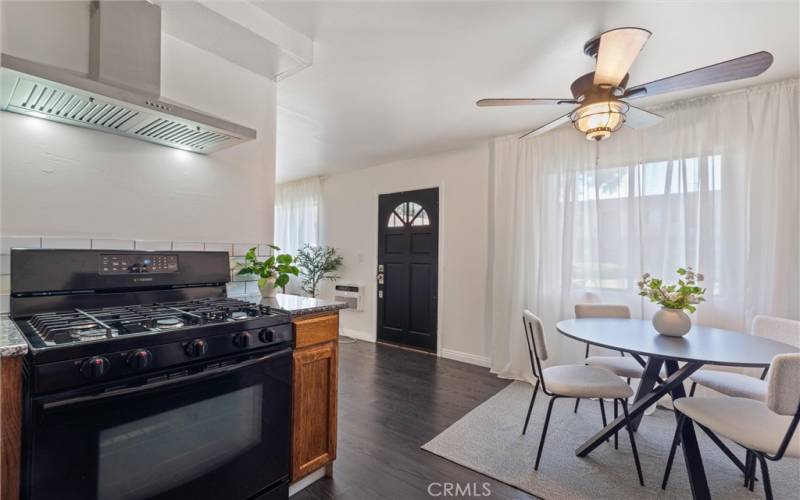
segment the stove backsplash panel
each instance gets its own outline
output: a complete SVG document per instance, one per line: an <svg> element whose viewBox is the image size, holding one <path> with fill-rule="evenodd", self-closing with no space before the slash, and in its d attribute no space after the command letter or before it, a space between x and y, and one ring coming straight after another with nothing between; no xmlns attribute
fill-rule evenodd
<svg viewBox="0 0 800 500"><path fill-rule="evenodd" d="M245 253L252 247L258 247L257 254L262 257L268 256L270 251L268 245L263 243L239 243L189 241L145 240L97 238L83 238L36 236L0 235L0 314L9 314L10 276L10 248L50 248L73 249L136 250L170 251L174 250L215 251L227 251L230 257L231 271L231 281L228 285L228 295L259 294L257 280L254 276L236 276L236 271L243 262Z"/></svg>

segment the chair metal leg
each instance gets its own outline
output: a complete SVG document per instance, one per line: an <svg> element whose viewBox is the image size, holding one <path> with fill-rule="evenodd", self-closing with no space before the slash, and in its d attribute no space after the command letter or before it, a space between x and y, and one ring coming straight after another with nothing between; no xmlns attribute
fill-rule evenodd
<svg viewBox="0 0 800 500"><path fill-rule="evenodd" d="M754 471L755 457L752 451L748 449L746 453L745 465L744 478L744 486L749 489L752 481L753 482Z"/></svg>
<svg viewBox="0 0 800 500"><path fill-rule="evenodd" d="M549 402L545 420L541 435L540 442L535 463L534 470L538 470L539 465L542 453L546 435L552 410L553 404L556 398L555 397L551 397Z"/></svg>
<svg viewBox="0 0 800 500"><path fill-rule="evenodd" d="M607 425L607 420L604 406L604 402L603 398L598 398L599 403L600 407L603 426L604 429ZM610 439L606 439L607 443Z"/></svg>
<svg viewBox="0 0 800 500"><path fill-rule="evenodd" d="M698 426L733 463L735 465L746 475L746 465L742 463L739 459L724 443L720 438L709 429L703 425L697 424Z"/></svg>
<svg viewBox="0 0 800 500"><path fill-rule="evenodd" d="M757 463L756 462L757 460L754 452L751 451L750 464L750 468L748 484L748 488L751 492L754 491L754 487L756 472Z"/></svg>
<svg viewBox="0 0 800 500"><path fill-rule="evenodd" d="M614 419L615 421L618 417L618 408L619 404L617 399L615 399L614 402ZM618 450L618 433L614 433L614 448Z"/></svg>
<svg viewBox="0 0 800 500"><path fill-rule="evenodd" d="M526 417L525 422L522 433L524 435L526 431L531 415L540 383L538 379L537 379L531 400L529 406Z"/></svg>
<svg viewBox="0 0 800 500"><path fill-rule="evenodd" d="M696 389L697 383L693 381L690 390L689 397L693 397Z"/></svg>
<svg viewBox="0 0 800 500"><path fill-rule="evenodd" d="M766 460L763 454L757 453L759 454L755 454L760 462L761 466L761 470L763 485L765 493L766 500L773 500L773 496L772 491L768 468Z"/></svg>
<svg viewBox="0 0 800 500"><path fill-rule="evenodd" d="M676 451L679 444L682 426L686 416L681 415L677 424L670 450L661 486L662 490L665 490L668 482Z"/></svg>
<svg viewBox="0 0 800 500"><path fill-rule="evenodd" d="M577 413L580 400L580 398L576 398L576 399L574 407L574 413Z"/></svg>
<svg viewBox="0 0 800 500"><path fill-rule="evenodd" d="M621 398L620 402L622 406L625 419L625 424L629 437L633 454L639 480L641 486L644 486L643 476L637 448L631 423L628 412L627 401Z"/></svg>

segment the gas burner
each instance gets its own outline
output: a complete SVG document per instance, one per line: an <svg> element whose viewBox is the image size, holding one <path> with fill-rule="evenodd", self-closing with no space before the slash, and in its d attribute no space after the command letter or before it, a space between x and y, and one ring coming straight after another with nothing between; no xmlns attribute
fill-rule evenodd
<svg viewBox="0 0 800 500"><path fill-rule="evenodd" d="M107 338L108 334L108 330L98 327L95 325L81 325L78 329L71 331L69 335L71 339L77 340L82 342L86 341L90 341Z"/></svg>
<svg viewBox="0 0 800 500"><path fill-rule="evenodd" d="M27 323L45 345L50 346L58 344L77 343L92 340L110 339L132 335L158 334L185 328L209 326L218 323L227 323L271 317L278 317L283 314L279 311L273 311L269 307L229 298L215 297L179 302L170 302L115 306L88 310L76 309L71 311L44 313L33 316Z"/></svg>
<svg viewBox="0 0 800 500"><path fill-rule="evenodd" d="M170 317L168 318L161 318L156 320L156 327L160 328L169 329L173 329L180 328L184 326L184 322L178 318Z"/></svg>

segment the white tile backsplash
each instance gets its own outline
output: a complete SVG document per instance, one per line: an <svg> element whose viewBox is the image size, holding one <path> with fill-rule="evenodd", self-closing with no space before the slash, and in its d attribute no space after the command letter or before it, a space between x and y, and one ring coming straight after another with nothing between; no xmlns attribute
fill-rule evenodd
<svg viewBox="0 0 800 500"><path fill-rule="evenodd" d="M134 241L136 250L164 251L168 251L173 250L173 242L169 241L141 240Z"/></svg>
<svg viewBox="0 0 800 500"><path fill-rule="evenodd" d="M229 243L206 242L204 245L204 251L226 251L230 255L232 255L232 250L233 244Z"/></svg>
<svg viewBox="0 0 800 500"><path fill-rule="evenodd" d="M91 239L91 248L95 249L112 250L135 250L134 240L101 239Z"/></svg>
<svg viewBox="0 0 800 500"><path fill-rule="evenodd" d="M91 249L91 239L65 238L51 238L47 237L42 239L42 248L61 249Z"/></svg>
<svg viewBox="0 0 800 500"><path fill-rule="evenodd" d="M267 257L270 256L272 251L270 247L266 244L259 244L258 247L257 252L257 256Z"/></svg>
<svg viewBox="0 0 800 500"><path fill-rule="evenodd" d="M258 281L247 281L246 284L246 292L248 295L252 294L256 294L260 293L258 283Z"/></svg>
<svg viewBox="0 0 800 500"><path fill-rule="evenodd" d="M246 295L246 282L231 282L227 284L227 292L229 296Z"/></svg>
<svg viewBox="0 0 800 500"><path fill-rule="evenodd" d="M259 244L255 243L237 243L233 245L233 256L241 257L245 256L246 252L251 248L256 247L258 255L258 250Z"/></svg>
<svg viewBox="0 0 800 500"><path fill-rule="evenodd" d="M202 251L204 248L204 244L201 242L176 242L178 241L172 243L172 249L176 251Z"/></svg>
<svg viewBox="0 0 800 500"><path fill-rule="evenodd" d="M19 236L5 236L0 239L0 254L8 255L11 248L41 248L41 237Z"/></svg>

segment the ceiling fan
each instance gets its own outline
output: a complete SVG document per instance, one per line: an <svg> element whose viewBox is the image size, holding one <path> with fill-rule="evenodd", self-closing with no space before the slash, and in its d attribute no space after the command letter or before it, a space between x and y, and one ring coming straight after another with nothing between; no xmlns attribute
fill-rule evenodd
<svg viewBox="0 0 800 500"><path fill-rule="evenodd" d="M571 84L572 98L500 98L480 99L476 104L481 107L535 105L579 105L570 112L521 136L536 135L544 133L570 121L589 140L599 141L607 138L624 124L635 129L647 127L658 123L662 117L631 105L624 101L644 97L756 76L764 72L773 62L772 54L762 51L628 88L628 71L651 35L651 31L634 27L625 27L607 31L584 44L584 53L596 59L595 71L581 76Z"/></svg>

